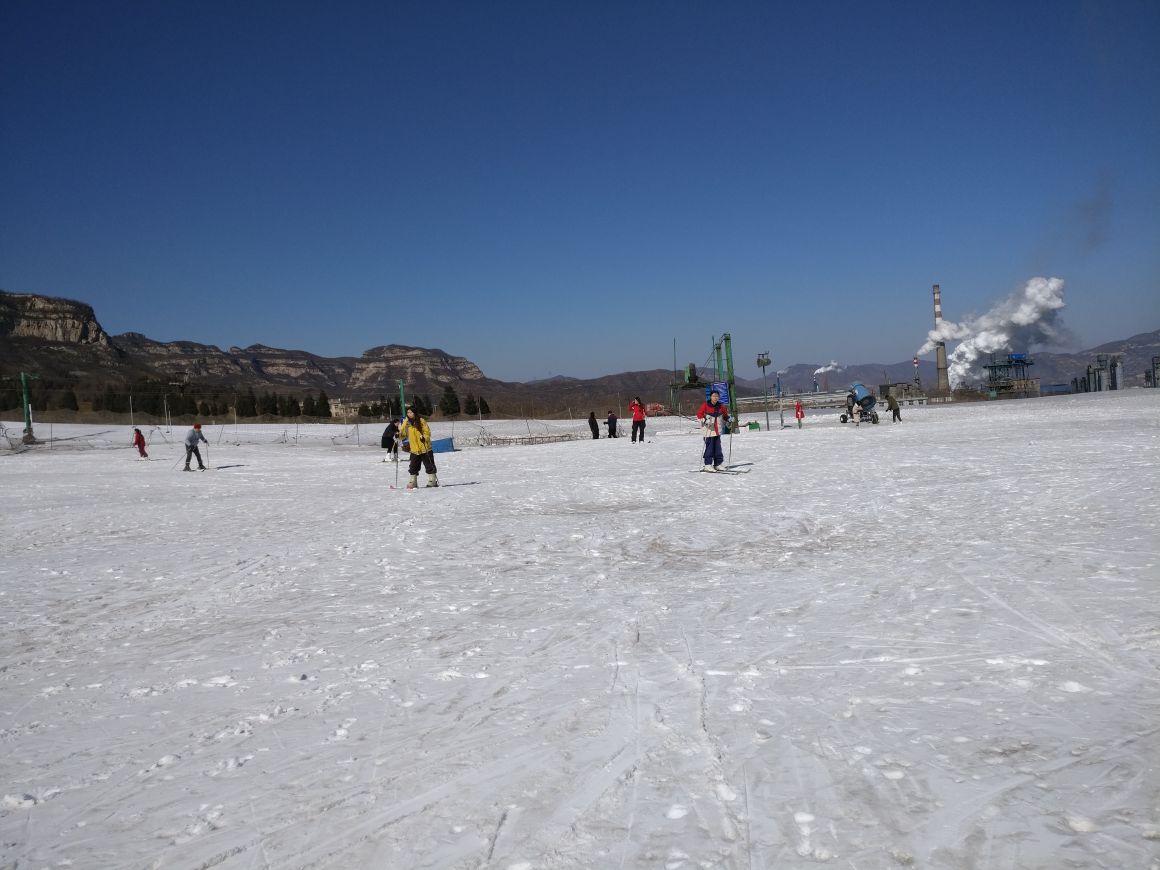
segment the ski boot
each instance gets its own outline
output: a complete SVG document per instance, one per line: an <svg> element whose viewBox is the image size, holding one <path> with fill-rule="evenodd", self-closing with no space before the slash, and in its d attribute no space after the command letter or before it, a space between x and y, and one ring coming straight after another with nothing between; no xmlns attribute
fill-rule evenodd
<svg viewBox="0 0 1160 870"><path fill-rule="evenodd" d="M437 487L439 486L437 474L429 474L428 477L426 487L428 488Z"/></svg>
<svg viewBox="0 0 1160 870"><path fill-rule="evenodd" d="M409 480L405 489L412 490L417 488L417 483L418 475L413 475L409 477Z"/></svg>

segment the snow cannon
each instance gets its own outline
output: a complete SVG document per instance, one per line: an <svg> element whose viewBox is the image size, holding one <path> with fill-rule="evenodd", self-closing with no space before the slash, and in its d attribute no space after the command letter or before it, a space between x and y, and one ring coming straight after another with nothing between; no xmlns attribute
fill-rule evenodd
<svg viewBox="0 0 1160 870"><path fill-rule="evenodd" d="M879 417L874 408L876 404L876 399L872 392L861 382L855 382L850 385L849 392L853 395L854 403L853 408L841 415L840 420L845 423L852 419L856 422L867 421L876 425L879 421Z"/></svg>
<svg viewBox="0 0 1160 870"><path fill-rule="evenodd" d="M871 411L876 403L875 397L865 385L859 382L854 382L849 389L854 393L855 401L865 411Z"/></svg>

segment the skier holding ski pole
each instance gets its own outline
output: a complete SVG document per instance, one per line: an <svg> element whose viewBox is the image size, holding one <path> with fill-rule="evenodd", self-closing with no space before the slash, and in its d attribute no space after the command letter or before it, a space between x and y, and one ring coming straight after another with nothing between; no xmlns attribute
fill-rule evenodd
<svg viewBox="0 0 1160 870"><path fill-rule="evenodd" d="M201 423L195 423L192 428L187 434L185 438L185 445L186 451L184 471L191 471L190 462L192 458L196 456L198 462L199 470L204 471L206 467L202 460L198 447L199 441L207 444L207 457L208 455L208 441L201 431Z"/></svg>
<svg viewBox="0 0 1160 870"><path fill-rule="evenodd" d="M709 472L721 471L725 461L720 442L723 425L728 423L729 417L728 408L720 400L720 393L716 390L712 390L707 401L697 410L696 418L701 421L701 434L704 439L703 466L702 471Z"/></svg>
<svg viewBox="0 0 1160 870"><path fill-rule="evenodd" d="M410 490L417 488L418 473L421 467L427 472L427 487L439 487L436 466L433 453L430 428L412 405L406 408L406 418L399 432L400 441L405 441L410 452L409 469L409 480L406 488Z"/></svg>

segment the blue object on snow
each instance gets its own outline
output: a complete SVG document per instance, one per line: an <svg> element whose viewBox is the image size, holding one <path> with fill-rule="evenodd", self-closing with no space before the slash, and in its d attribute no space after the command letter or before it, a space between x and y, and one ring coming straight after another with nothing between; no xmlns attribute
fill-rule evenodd
<svg viewBox="0 0 1160 870"><path fill-rule="evenodd" d="M436 439L432 441L432 452L437 453L454 452L455 450L453 442L453 438L449 437L448 438Z"/></svg>
<svg viewBox="0 0 1160 870"><path fill-rule="evenodd" d="M876 404L876 400L868 388L860 382L856 382L851 385L850 389L854 393L855 401L866 410L869 411Z"/></svg>

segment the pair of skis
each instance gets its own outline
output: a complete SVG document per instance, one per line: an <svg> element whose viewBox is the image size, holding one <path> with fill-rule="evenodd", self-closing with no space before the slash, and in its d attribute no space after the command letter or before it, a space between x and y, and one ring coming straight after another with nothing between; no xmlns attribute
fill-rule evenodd
<svg viewBox="0 0 1160 870"><path fill-rule="evenodd" d="M696 469L694 473L736 474L743 474L748 473L751 469L748 467L743 467L739 465L721 467L711 472L707 472L703 469Z"/></svg>

